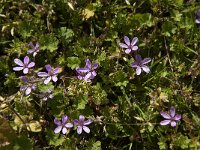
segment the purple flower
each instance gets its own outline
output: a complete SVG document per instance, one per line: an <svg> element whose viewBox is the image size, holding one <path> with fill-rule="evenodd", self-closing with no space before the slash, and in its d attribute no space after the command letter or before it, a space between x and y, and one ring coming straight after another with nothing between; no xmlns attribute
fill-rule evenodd
<svg viewBox="0 0 200 150"><path fill-rule="evenodd" d="M130 39L126 36L124 36L124 42L126 43L119 43L119 45L121 48L125 48L126 49L125 52L126 53L128 54L132 52L132 51L136 51L138 48L138 46L135 46L135 45L138 40L138 38L136 37L133 38L131 42L130 43Z"/></svg>
<svg viewBox="0 0 200 150"><path fill-rule="evenodd" d="M18 67L14 67L13 69L14 71L18 71L23 70L23 73L26 74L28 73L30 67L31 68L35 66L35 62L30 62L29 64L29 60L30 61L28 56L25 56L23 62L21 60L16 58L15 60L14 58L14 62L18 65L20 66Z"/></svg>
<svg viewBox="0 0 200 150"><path fill-rule="evenodd" d="M166 125L170 123L171 123L171 126L174 127L176 126L176 122L180 120L181 119L181 115L180 114L176 114L175 109L176 108L172 107L170 109L170 114L168 114L164 112L160 112L160 113L166 120L160 122L160 125Z"/></svg>
<svg viewBox="0 0 200 150"><path fill-rule="evenodd" d="M44 84L48 84L51 80L51 79L55 82L58 80L57 75L60 71L61 69L62 68L58 68L58 67L54 69L52 69L52 68L49 64L45 66L47 71L49 72L38 72L38 76L41 77L45 77Z"/></svg>
<svg viewBox="0 0 200 150"><path fill-rule="evenodd" d="M29 46L32 48L27 51L28 54L32 54L33 52L33 56L34 58L39 51L39 46L40 46L38 42L37 42L35 46L34 46L32 42L31 43L30 41Z"/></svg>
<svg viewBox="0 0 200 150"><path fill-rule="evenodd" d="M47 89L49 90L43 92L38 96L41 98L45 101L48 101L46 100L50 98L51 99L54 97L52 91L52 89Z"/></svg>
<svg viewBox="0 0 200 150"><path fill-rule="evenodd" d="M197 24L200 24L200 10L196 11L196 13L197 17L195 21Z"/></svg>
<svg viewBox="0 0 200 150"><path fill-rule="evenodd" d="M92 65L90 60L88 59L86 59L86 64L84 68L76 68L76 70L79 75L76 77L81 80L83 79L88 82L90 82L90 79L93 79L97 74L95 70L96 68L97 70L98 64L99 63L96 63Z"/></svg>
<svg viewBox="0 0 200 150"><path fill-rule="evenodd" d="M57 119L54 119L54 124L57 125L57 126L54 131L54 133L59 133L62 129L62 133L65 134L67 133L67 129L74 127L73 126L73 124L69 122L68 121L68 116L65 115L63 116L61 121Z"/></svg>
<svg viewBox="0 0 200 150"><path fill-rule="evenodd" d="M27 80L29 79L25 76L22 76L21 79L24 83L24 85L20 87L20 91L25 91L25 95L29 95L33 89L34 90L35 90L37 85L34 81L34 79L30 80Z"/></svg>
<svg viewBox="0 0 200 150"><path fill-rule="evenodd" d="M82 115L80 115L79 118L79 120L75 119L74 121L74 125L78 126L77 127L77 133L79 134L83 133L82 132L83 129L86 133L90 133L90 130L87 126L91 124L93 121L90 119L86 121L85 122L85 117Z"/></svg>
<svg viewBox="0 0 200 150"><path fill-rule="evenodd" d="M132 62L131 65L133 68L136 68L136 74L139 75L140 75L142 70L147 73L151 72L150 71L150 70L145 64L149 63L151 60L150 58L144 58L142 61L141 55L137 54L135 57L135 62Z"/></svg>

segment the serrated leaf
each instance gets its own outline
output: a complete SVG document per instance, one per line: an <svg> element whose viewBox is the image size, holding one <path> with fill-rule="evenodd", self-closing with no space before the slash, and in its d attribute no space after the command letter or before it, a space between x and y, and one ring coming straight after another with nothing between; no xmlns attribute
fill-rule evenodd
<svg viewBox="0 0 200 150"><path fill-rule="evenodd" d="M72 70L79 66L81 62L78 57L68 57L67 60L67 66L71 68Z"/></svg>
<svg viewBox="0 0 200 150"><path fill-rule="evenodd" d="M45 34L47 35L42 35L40 38L40 49L43 50L47 50L51 52L55 51L55 49L56 51L58 47L58 43L59 43L57 38L52 34Z"/></svg>

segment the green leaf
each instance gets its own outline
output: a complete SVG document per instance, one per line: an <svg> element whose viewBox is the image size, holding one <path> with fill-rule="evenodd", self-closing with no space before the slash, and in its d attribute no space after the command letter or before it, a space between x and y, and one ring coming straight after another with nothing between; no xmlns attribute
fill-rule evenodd
<svg viewBox="0 0 200 150"><path fill-rule="evenodd" d="M67 66L71 68L72 70L79 66L81 62L78 57L68 57L67 60Z"/></svg>
<svg viewBox="0 0 200 150"><path fill-rule="evenodd" d="M66 44L66 45L71 42L73 37L74 37L74 33L72 29L67 29L66 27L62 27L60 28L59 28L58 32L58 36L61 38L62 42Z"/></svg>
<svg viewBox="0 0 200 150"><path fill-rule="evenodd" d="M81 97L80 95L77 99L77 104L78 102L77 109L80 110L85 109L85 107L88 101L88 97L83 95Z"/></svg>
<svg viewBox="0 0 200 150"><path fill-rule="evenodd" d="M58 40L53 34L44 34L46 35L41 35L39 42L40 40L40 49L43 50L47 50L51 52L53 52L57 50L59 41Z"/></svg>

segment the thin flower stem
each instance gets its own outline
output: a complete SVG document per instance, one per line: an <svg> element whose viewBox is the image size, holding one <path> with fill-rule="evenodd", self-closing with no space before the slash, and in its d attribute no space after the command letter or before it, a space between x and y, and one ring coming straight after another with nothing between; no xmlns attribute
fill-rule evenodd
<svg viewBox="0 0 200 150"><path fill-rule="evenodd" d="M25 126L29 128L30 132L31 130L31 129L29 125L27 125L27 124L22 118L12 107L8 105L8 108L16 115L17 115L18 118L22 121Z"/></svg>

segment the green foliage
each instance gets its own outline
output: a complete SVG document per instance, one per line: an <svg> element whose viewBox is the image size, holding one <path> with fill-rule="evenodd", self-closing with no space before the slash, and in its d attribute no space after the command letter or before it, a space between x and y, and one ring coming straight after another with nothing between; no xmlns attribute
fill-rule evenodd
<svg viewBox="0 0 200 150"><path fill-rule="evenodd" d="M57 50L59 41L57 39L53 34L44 34L46 35L41 35L40 40L39 41L41 45L40 48L42 50L47 50L51 52L53 52Z"/></svg>
<svg viewBox="0 0 200 150"><path fill-rule="evenodd" d="M199 115L200 99L199 85L200 75L200 49L200 25L195 23L196 16L195 12L200 9L200 3L196 0L127 0L123 1L101 0L78 0L74 1L64 0L45 0L41 1L35 0L0 0L0 118L0 149L28 149L59 149L63 150L86 149L98 150L105 149L162 149L187 149L196 150L200 149L200 119ZM54 122L55 117L61 119L63 115L68 115L70 122L82 115L94 121L89 127L91 131L90 133L77 134L75 126L69 130L66 135L53 133L56 126ZM31 61L35 62L34 69L25 75L29 78L36 77L37 88L28 95L18 89L24 84L19 77L24 75L22 71L14 72L13 67L17 66L14 62L15 57L23 60L24 56L29 56ZM98 63L100 67L96 68L97 76L90 82L76 79L77 73L75 69L79 67L84 67L86 58L90 59L92 63ZM169 125L163 127L159 124L163 119L159 111L166 111L170 106L174 106L178 114L182 114L182 118L174 129ZM44 79L37 76L38 71L46 71L45 64L62 68L58 75L58 81L44 85ZM131 65L136 54L141 54L142 58L150 57L151 61L148 65L151 71L147 74L143 72L138 77ZM127 55L119 45L125 35L131 38L138 37L137 45L139 50ZM27 54L30 42L41 44L39 52L34 58L32 54ZM52 88L54 97L45 101L41 98L39 94Z"/></svg>

